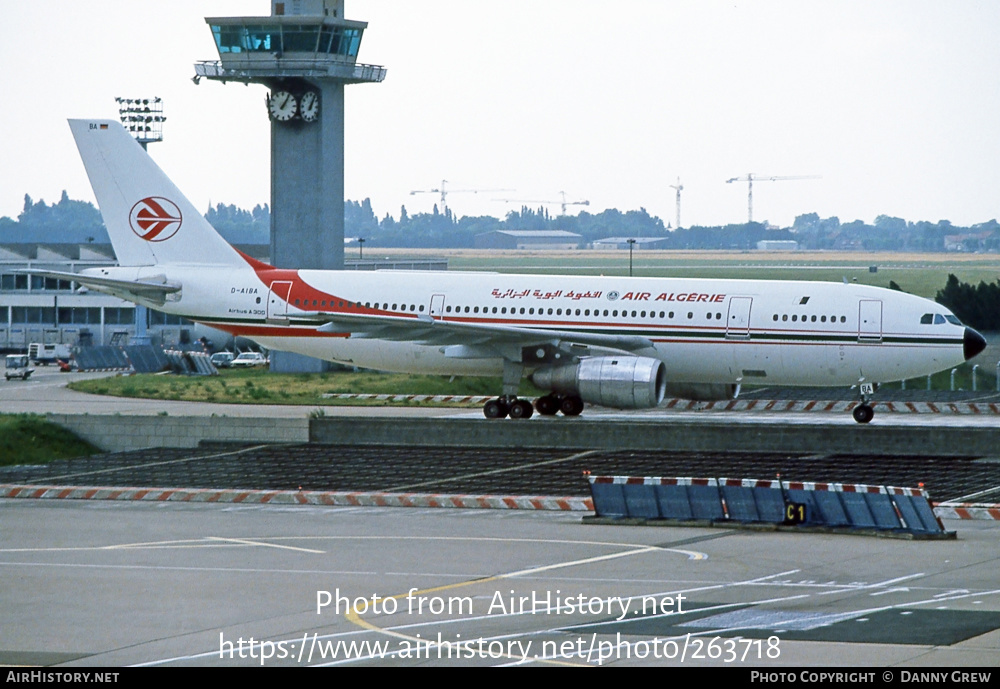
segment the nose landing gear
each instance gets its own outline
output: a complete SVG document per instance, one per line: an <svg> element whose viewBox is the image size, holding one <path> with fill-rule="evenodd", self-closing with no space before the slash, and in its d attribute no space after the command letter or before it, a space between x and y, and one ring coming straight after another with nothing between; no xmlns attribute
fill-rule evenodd
<svg viewBox="0 0 1000 689"><path fill-rule="evenodd" d="M859 384L860 402L852 411L852 416L857 423L866 424L870 422L874 417L875 413L873 407L870 403L870 399L878 387L877 383L863 383Z"/></svg>

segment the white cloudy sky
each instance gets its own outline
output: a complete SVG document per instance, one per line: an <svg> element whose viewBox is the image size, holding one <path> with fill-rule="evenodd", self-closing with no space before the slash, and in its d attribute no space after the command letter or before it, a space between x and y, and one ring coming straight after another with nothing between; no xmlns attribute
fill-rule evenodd
<svg viewBox="0 0 1000 689"><path fill-rule="evenodd" d="M459 215L502 215L511 208L493 198L588 199L590 210L644 208L670 222L675 216L674 180L683 182L683 225L745 222L747 184L725 181L745 174L822 177L755 184L755 218L786 226L803 212L871 222L879 214L968 225L1000 216L1000 4L994 0L815 1L811 0L503 0L348 0L347 17L369 22L358 61L387 66L385 82L347 87L347 198L370 198L378 216L429 211L438 198L431 194L412 196L410 190L437 188L445 178L453 189L506 188L517 192L452 193L448 204ZM16 0L0 0L0 94L0 215L17 216L26 194L52 202L66 189L72 198L94 199L65 121L72 117L118 117L114 96L161 96L165 102L166 142L152 146L152 154L199 208L221 202L248 207L269 201L268 132L264 87L191 81L194 61L218 57L204 16L268 15L268 0Z"/></svg>

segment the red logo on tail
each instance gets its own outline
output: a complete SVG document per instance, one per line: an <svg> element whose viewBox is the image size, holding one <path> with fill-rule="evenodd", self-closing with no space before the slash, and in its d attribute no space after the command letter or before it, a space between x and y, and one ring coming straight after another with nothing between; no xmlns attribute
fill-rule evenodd
<svg viewBox="0 0 1000 689"><path fill-rule="evenodd" d="M161 197L147 197L135 204L130 213L129 220L131 228L135 234L146 241L155 242L165 241L175 235L182 225L182 215L178 206L168 199Z"/></svg>

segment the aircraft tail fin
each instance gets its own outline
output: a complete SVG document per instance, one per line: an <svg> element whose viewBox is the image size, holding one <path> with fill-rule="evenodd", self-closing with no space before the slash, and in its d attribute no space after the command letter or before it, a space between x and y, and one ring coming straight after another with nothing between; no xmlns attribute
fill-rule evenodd
<svg viewBox="0 0 1000 689"><path fill-rule="evenodd" d="M245 261L237 251L225 241L179 190L119 122L112 120L69 120L70 126L97 200L107 230L120 266L142 266L180 264L201 264L219 266L246 266Z"/></svg>

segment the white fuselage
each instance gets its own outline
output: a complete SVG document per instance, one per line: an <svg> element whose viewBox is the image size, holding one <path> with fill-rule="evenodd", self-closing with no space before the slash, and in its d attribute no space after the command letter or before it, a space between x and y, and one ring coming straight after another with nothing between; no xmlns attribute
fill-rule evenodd
<svg viewBox="0 0 1000 689"><path fill-rule="evenodd" d="M284 270L258 264L243 268L172 265L168 266L103 269L102 275L131 280L158 278L182 285L181 291L156 308L250 338L266 347L377 370L459 375L498 375L504 366L501 356L476 358L457 356L448 347L322 331L310 316L341 313L437 320L480 325L642 337L654 343L652 355L664 362L668 379L673 382L829 386L848 386L861 382L887 382L927 375L963 363L963 327L944 307L925 299L900 292L853 284L779 281L520 275L485 273L381 271L377 272Z"/></svg>

